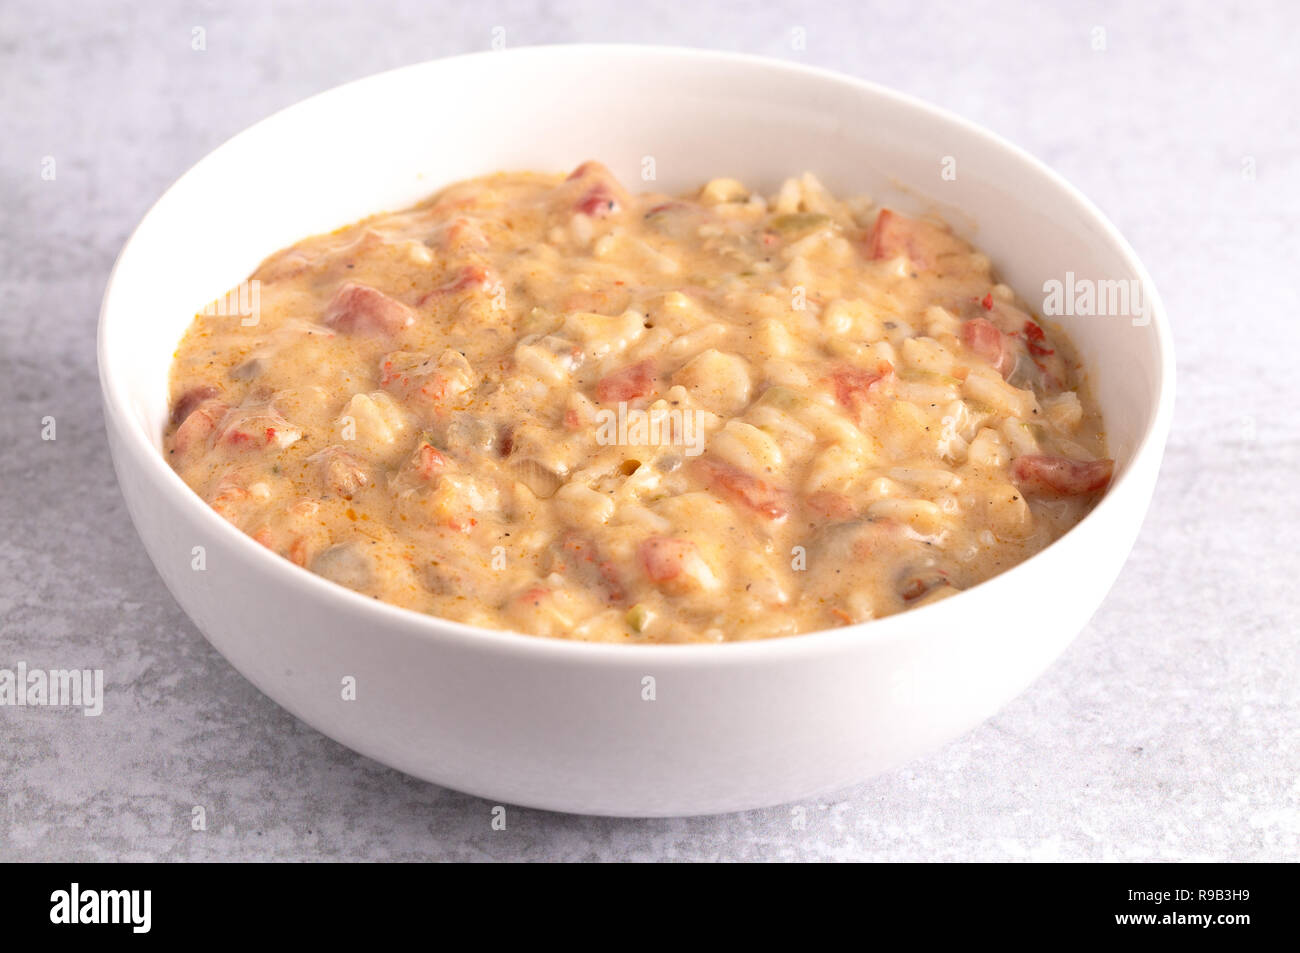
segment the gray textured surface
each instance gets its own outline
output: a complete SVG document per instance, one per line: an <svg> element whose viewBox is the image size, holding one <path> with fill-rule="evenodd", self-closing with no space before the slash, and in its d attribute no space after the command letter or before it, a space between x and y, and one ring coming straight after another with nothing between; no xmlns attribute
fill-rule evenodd
<svg viewBox="0 0 1300 953"><path fill-rule="evenodd" d="M1070 10L969 2L917 12L912 5L720 5L521 3L304 4L196 3L144 14L121 2L75 5L17 0L0 12L0 350L0 620L0 666L103 667L108 684L107 713L96 719L61 710L0 708L0 858L925 859L1279 859L1300 857L1300 648L1295 529L1300 511L1295 252L1300 245L1300 89L1292 46L1300 24L1294 4L1069 5ZM492 831L488 803L405 778L322 738L261 696L212 651L163 589L129 523L110 468L101 421L93 345L98 300L115 253L148 205L187 166L246 124L318 90L388 67L487 46L499 25L509 45L576 40L633 40L735 49L809 61L894 85L987 125L1041 156L1105 208L1145 259L1173 315L1181 375L1177 420L1151 514L1124 575L1090 626L1050 672L996 718L935 755L824 802L782 808L716 818L624 822L512 810L507 831ZM190 831L191 806L206 806L208 831ZM40 441L40 419L57 417L58 440ZM205 28L207 51L191 50L192 28ZM792 28L806 30L807 51L791 50ZM43 157L56 158L56 180L41 179ZM1094 27L1105 28L1105 51L1093 50Z"/></svg>

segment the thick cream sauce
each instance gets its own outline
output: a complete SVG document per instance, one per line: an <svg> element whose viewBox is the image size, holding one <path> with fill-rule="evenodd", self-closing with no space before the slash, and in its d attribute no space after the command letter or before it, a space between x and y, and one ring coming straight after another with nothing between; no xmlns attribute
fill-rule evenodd
<svg viewBox="0 0 1300 953"><path fill-rule="evenodd" d="M446 618L545 636L633 643L743 640L795 634L881 617L952 595L1021 561L1062 535L1092 507L1111 476L1099 417L1065 337L1037 320L995 276L988 260L941 225L832 196L807 174L765 199L732 180L713 180L692 196L630 195L601 165L587 162L569 177L502 173L452 186L411 209L378 216L275 253L230 300L255 307L210 308L196 318L176 353L166 453L181 477L232 524L299 565L375 598Z"/></svg>

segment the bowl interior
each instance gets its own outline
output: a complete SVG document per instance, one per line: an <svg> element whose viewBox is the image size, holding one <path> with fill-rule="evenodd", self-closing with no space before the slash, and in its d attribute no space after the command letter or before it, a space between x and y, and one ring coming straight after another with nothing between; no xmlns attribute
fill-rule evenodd
<svg viewBox="0 0 1300 953"><path fill-rule="evenodd" d="M466 56L409 67L343 86L285 110L232 139L184 175L147 215L120 258L106 299L101 330L101 360L109 400L125 410L139 438L158 447L166 411L168 370L175 348L196 310L245 278L266 255L301 238L411 203L453 181L502 169L567 170L589 157L605 161L628 186L675 193L722 174L770 191L785 177L810 169L839 195L865 193L908 211L937 211L990 255L1004 279L1040 311L1048 281L1137 281L1156 312L1155 293L1126 244L1077 193L1029 157L971 125L899 95L833 74L748 57L640 47L545 47ZM1109 441L1121 472L1153 424L1160 400L1165 349L1161 319L1145 327L1126 316L1058 317L1080 351L1107 419Z"/></svg>

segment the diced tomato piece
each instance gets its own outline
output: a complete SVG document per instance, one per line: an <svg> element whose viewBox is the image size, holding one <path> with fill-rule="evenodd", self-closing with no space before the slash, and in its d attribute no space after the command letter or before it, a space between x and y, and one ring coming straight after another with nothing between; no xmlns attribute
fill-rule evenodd
<svg viewBox="0 0 1300 953"><path fill-rule="evenodd" d="M652 537L642 542L638 549L638 557L647 578L655 584L671 591L683 592L693 589L716 589L719 584L718 578L705 560L694 542L677 538L661 537Z"/></svg>
<svg viewBox="0 0 1300 953"><path fill-rule="evenodd" d="M219 395L219 390L211 385L200 385L189 389L178 398L173 406L171 418L172 425L179 425L202 403Z"/></svg>
<svg viewBox="0 0 1300 953"><path fill-rule="evenodd" d="M413 324L415 320L415 314L409 307L378 290L362 284L348 282L341 286L335 294L325 312L323 323L343 333L363 335L386 335L393 334Z"/></svg>
<svg viewBox="0 0 1300 953"><path fill-rule="evenodd" d="M844 365L836 368L831 375L831 379L837 401L847 409L856 414L869 398L871 391L893 372L893 367L888 361L881 361L874 373L849 365Z"/></svg>
<svg viewBox="0 0 1300 953"><path fill-rule="evenodd" d="M618 211L620 206L615 195L605 184L601 183L594 186L579 199L575 206L575 211L593 218L604 218Z"/></svg>
<svg viewBox="0 0 1300 953"><path fill-rule="evenodd" d="M459 293L471 289L484 287L489 282L489 273L484 267L474 264L468 264L463 266L447 281L421 297L417 304L422 305L432 298Z"/></svg>
<svg viewBox="0 0 1300 953"><path fill-rule="evenodd" d="M699 463L710 486L765 517L775 521L783 520L788 513L787 495L784 491L729 464L704 458Z"/></svg>
<svg viewBox="0 0 1300 953"><path fill-rule="evenodd" d="M868 255L873 260L884 260L906 252L906 243L902 232L897 223L903 218L889 209L881 209L867 238Z"/></svg>
<svg viewBox="0 0 1300 953"><path fill-rule="evenodd" d="M964 322L962 329L962 340L964 345L980 358L990 364L1004 379L1010 375L1015 365L1015 358L1002 332L989 319L978 317Z"/></svg>
<svg viewBox="0 0 1300 953"><path fill-rule="evenodd" d="M1017 457L1011 466L1014 479L1023 492L1041 495L1070 496L1087 495L1104 489L1110 481L1113 471L1114 461L1110 459L1082 461L1060 456L1034 454Z"/></svg>
<svg viewBox="0 0 1300 953"><path fill-rule="evenodd" d="M884 208L879 214L867 238L867 255L874 260L887 260L903 255L919 268L932 269L943 255L962 251L966 245L942 227L908 217Z"/></svg>
<svg viewBox="0 0 1300 953"><path fill-rule="evenodd" d="M216 428L229 409L228 405L217 399L209 399L203 401L184 417L173 436L173 450L183 454L192 447L206 441Z"/></svg>
<svg viewBox="0 0 1300 953"><path fill-rule="evenodd" d="M1042 343L1045 339L1045 332L1038 324L1032 321L1026 321L1024 325L1024 332L1030 353L1037 357L1047 356L1055 353L1054 349L1048 348Z"/></svg>
<svg viewBox="0 0 1300 953"><path fill-rule="evenodd" d="M443 417L449 410L449 401L468 390L473 384L476 376L473 368L462 353L448 349L436 360L422 353L399 351L384 355L380 362L379 373L379 385L418 412Z"/></svg>
<svg viewBox="0 0 1300 953"><path fill-rule="evenodd" d="M566 181L583 185L573 206L574 211L596 219L606 217L623 209L628 204L628 195L604 164L593 161L587 161L578 166Z"/></svg>
<svg viewBox="0 0 1300 953"><path fill-rule="evenodd" d="M645 540L638 549L638 555L648 578L655 583L671 580L679 576L683 571L686 559L697 550L693 542L672 538L656 537Z"/></svg>
<svg viewBox="0 0 1300 953"><path fill-rule="evenodd" d="M656 382L655 366L653 361L646 360L623 368L604 377L596 385L597 399L603 403L629 401L645 396L654 390Z"/></svg>
<svg viewBox="0 0 1300 953"><path fill-rule="evenodd" d="M543 586L533 586L518 595L516 598L517 602L522 605L527 605L540 606L544 600L548 598L553 594L553 590Z"/></svg>
<svg viewBox="0 0 1300 953"><path fill-rule="evenodd" d="M416 463L416 470L420 476L428 480L433 479L450 468L451 462L444 454L428 443L422 443L417 452Z"/></svg>
<svg viewBox="0 0 1300 953"><path fill-rule="evenodd" d="M273 446L281 449L291 445L301 438L303 432L268 405L260 405L255 408L227 416L217 440L219 444L240 449L261 449Z"/></svg>

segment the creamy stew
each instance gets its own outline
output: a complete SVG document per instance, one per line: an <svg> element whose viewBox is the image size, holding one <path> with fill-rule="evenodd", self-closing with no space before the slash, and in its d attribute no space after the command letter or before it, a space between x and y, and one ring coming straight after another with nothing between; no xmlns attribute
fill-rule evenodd
<svg viewBox="0 0 1300 953"><path fill-rule="evenodd" d="M247 283L197 316L175 355L166 455L181 477L226 520L293 563L376 599L454 620L543 636L624 643L712 642L777 637L865 621L943 599L1009 568L1057 539L1089 511L1112 477L1098 412L1065 337L1038 320L994 274L989 261L941 223L834 197L807 173L765 198L732 179L713 179L692 196L632 195L600 164L588 161L570 175L498 174L451 186L419 205L305 240L266 259Z"/></svg>

